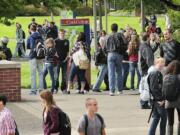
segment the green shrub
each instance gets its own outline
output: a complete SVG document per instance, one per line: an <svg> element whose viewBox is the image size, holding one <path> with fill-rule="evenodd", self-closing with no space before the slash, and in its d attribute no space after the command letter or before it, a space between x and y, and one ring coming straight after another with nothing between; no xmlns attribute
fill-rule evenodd
<svg viewBox="0 0 180 135"><path fill-rule="evenodd" d="M29 5L24 7L23 7L21 12L18 13L18 16L45 16L50 15L50 11L48 11L48 9L44 7L34 7L33 5ZM59 15L59 9L53 9L54 16L55 15Z"/></svg>

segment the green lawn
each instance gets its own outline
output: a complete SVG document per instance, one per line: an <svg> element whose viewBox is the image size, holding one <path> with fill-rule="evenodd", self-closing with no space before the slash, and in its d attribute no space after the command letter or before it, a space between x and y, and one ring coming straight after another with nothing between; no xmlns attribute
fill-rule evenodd
<svg viewBox="0 0 180 135"><path fill-rule="evenodd" d="M22 24L22 27L23 29L26 33L26 37L28 36L27 32L28 28L28 25L31 21L32 17L17 17L14 21L13 19L14 24L10 26L6 26L2 24L0 24L0 28L1 32L0 33L0 37L4 36L8 36L10 38L15 38L15 22L18 22ZM139 17L114 17L110 16L109 18L108 16L108 32L110 32L110 27L112 23L117 23L119 26L119 28L123 28L128 24L137 30L138 34L140 31ZM30 86L30 73L29 64L28 62L24 62L22 63L21 72L21 86L24 88L29 88ZM68 26L62 28L66 29L68 32L75 29L77 31L82 31L84 27L80 26L66 27ZM97 69L93 68L92 67L91 74L92 75L91 80L92 84L94 84L96 80ZM42 24L44 20L44 19L48 19L50 22L50 17L40 16L42 17L33 17L36 18L36 22ZM159 16L157 25L162 27L163 29L165 25L164 18L160 17ZM11 49L13 53L15 48L16 43L14 40L10 40L9 46ZM60 29L60 17L56 16L54 18L56 24ZM90 25L92 29L93 27L93 17L82 17L84 18L89 18L90 20ZM48 86L50 86L50 84L49 75L47 78ZM105 19L103 16L103 28L105 25ZM91 52L93 55L94 48L91 48ZM103 84L101 88L104 88L104 84ZM127 81L128 83L128 87L129 85L129 81ZM82 18L81 17L77 17L80 18Z"/></svg>

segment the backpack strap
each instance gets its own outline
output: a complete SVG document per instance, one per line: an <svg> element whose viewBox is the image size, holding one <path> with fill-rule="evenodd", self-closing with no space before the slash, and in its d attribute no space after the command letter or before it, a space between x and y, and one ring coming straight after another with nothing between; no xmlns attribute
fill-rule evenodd
<svg viewBox="0 0 180 135"><path fill-rule="evenodd" d="M96 113L96 115L100 121L101 123L101 135L102 135L103 126L104 122L102 116L100 114Z"/></svg>
<svg viewBox="0 0 180 135"><path fill-rule="evenodd" d="M84 114L85 124L85 135L87 135L88 122L88 118L87 114Z"/></svg>

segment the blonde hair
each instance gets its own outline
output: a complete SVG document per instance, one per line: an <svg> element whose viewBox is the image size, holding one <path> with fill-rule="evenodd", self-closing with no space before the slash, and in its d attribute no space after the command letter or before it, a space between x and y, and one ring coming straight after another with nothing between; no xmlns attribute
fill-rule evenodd
<svg viewBox="0 0 180 135"><path fill-rule="evenodd" d="M154 62L155 65L161 63L165 63L165 62L164 58L160 57L158 58L156 58Z"/></svg>
<svg viewBox="0 0 180 135"><path fill-rule="evenodd" d="M95 101L96 102L98 101L94 98L87 98L85 101L85 105L87 106L88 105L90 101Z"/></svg>
<svg viewBox="0 0 180 135"><path fill-rule="evenodd" d="M45 100L47 106L46 106L49 111L50 107L57 105L56 104L53 98L53 97L52 93L48 90L43 90L40 94L41 99Z"/></svg>
<svg viewBox="0 0 180 135"><path fill-rule="evenodd" d="M48 38L45 42L45 47L48 48L54 48L55 46L55 42L53 38Z"/></svg>

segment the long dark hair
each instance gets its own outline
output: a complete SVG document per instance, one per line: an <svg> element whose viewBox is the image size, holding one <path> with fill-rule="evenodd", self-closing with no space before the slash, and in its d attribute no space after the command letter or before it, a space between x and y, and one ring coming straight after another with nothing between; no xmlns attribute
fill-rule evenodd
<svg viewBox="0 0 180 135"><path fill-rule="evenodd" d="M132 35L131 37L131 41L129 43L129 54L128 52L129 55L136 54L138 53L139 43L139 37L136 35Z"/></svg>
<svg viewBox="0 0 180 135"><path fill-rule="evenodd" d="M83 41L81 42L86 42L86 36L84 32L80 32L77 38L77 42Z"/></svg>
<svg viewBox="0 0 180 135"><path fill-rule="evenodd" d="M177 60L173 60L167 67L167 69L166 74L170 74L175 75L180 74L180 62Z"/></svg>

